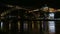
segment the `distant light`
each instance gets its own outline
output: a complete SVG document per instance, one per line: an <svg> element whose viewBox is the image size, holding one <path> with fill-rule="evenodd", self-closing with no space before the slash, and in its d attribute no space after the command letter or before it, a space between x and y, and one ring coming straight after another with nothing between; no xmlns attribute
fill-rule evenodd
<svg viewBox="0 0 60 34"><path fill-rule="evenodd" d="M60 9L58 9L56 10L60 12Z"/></svg>
<svg viewBox="0 0 60 34"><path fill-rule="evenodd" d="M39 11L39 9L35 9L37 10L32 10L35 11Z"/></svg>
<svg viewBox="0 0 60 34"><path fill-rule="evenodd" d="M57 9L51 8L49 8L49 12L55 12L56 10Z"/></svg>
<svg viewBox="0 0 60 34"><path fill-rule="evenodd" d="M42 10L43 11L47 12L48 11L48 7L43 7Z"/></svg>
<svg viewBox="0 0 60 34"><path fill-rule="evenodd" d="M54 17L54 13L49 13L49 19L55 18Z"/></svg>
<svg viewBox="0 0 60 34"><path fill-rule="evenodd" d="M54 13L50 13L49 15L50 17L54 17Z"/></svg>
<svg viewBox="0 0 60 34"><path fill-rule="evenodd" d="M14 7L15 6L9 5L6 6L10 7Z"/></svg>
<svg viewBox="0 0 60 34"><path fill-rule="evenodd" d="M23 9L21 7L17 6L15 7L18 9Z"/></svg>

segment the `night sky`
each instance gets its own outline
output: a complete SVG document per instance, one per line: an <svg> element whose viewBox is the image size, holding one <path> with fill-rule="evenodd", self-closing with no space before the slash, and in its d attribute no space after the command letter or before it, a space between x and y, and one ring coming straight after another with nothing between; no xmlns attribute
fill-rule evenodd
<svg viewBox="0 0 60 34"><path fill-rule="evenodd" d="M27 8L41 8L41 7L45 5L43 4L46 4L50 7L56 8L60 8L60 4L59 6L60 2L59 0L13 0L15 1L11 0L10 1L8 0L3 0L1 1L0 2L0 3L9 4L16 5Z"/></svg>

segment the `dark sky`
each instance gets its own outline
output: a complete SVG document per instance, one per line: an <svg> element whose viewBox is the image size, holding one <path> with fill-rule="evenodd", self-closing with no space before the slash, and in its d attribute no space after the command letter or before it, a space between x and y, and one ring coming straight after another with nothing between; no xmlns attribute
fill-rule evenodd
<svg viewBox="0 0 60 34"><path fill-rule="evenodd" d="M59 0L13 0L15 1L11 0L10 1L8 0L3 0L1 1L0 2L1 3L9 4L16 5L24 7L28 7L32 8L30 7L40 8L40 7L45 5L43 4L47 4L49 7L60 8L60 4L59 6L60 2Z"/></svg>

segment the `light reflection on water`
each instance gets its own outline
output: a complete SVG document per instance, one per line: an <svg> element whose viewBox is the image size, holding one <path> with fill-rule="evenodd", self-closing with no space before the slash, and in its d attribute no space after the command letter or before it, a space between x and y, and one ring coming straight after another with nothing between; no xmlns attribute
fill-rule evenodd
<svg viewBox="0 0 60 34"><path fill-rule="evenodd" d="M51 32L55 32L55 22L53 21L49 21L49 31Z"/></svg>
<svg viewBox="0 0 60 34"><path fill-rule="evenodd" d="M3 28L3 22L1 22L1 31Z"/></svg>

